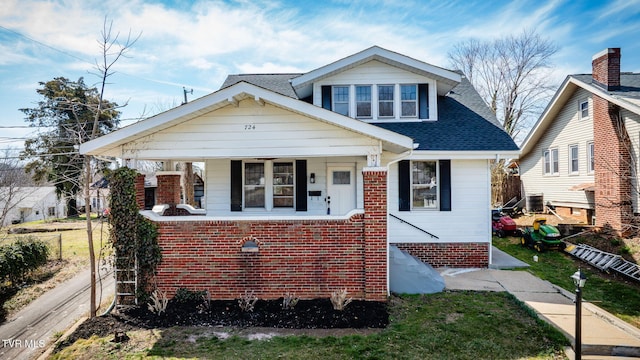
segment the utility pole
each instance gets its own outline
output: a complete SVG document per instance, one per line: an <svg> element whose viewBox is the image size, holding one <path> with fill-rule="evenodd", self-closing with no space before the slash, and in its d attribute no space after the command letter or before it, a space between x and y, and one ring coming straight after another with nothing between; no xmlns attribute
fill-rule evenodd
<svg viewBox="0 0 640 360"><path fill-rule="evenodd" d="M187 97L187 93L193 94L193 89L192 89L188 91L187 91L185 87L183 85L184 101L182 104L183 105L187 103L188 102Z"/></svg>

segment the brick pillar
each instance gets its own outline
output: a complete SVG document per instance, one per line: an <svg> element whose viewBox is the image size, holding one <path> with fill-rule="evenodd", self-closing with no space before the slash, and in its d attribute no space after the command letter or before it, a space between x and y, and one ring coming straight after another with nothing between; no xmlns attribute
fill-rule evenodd
<svg viewBox="0 0 640 360"><path fill-rule="evenodd" d="M181 191L180 182L180 175L174 174L169 174L165 175L157 175L157 184L156 203L161 204L176 205L180 203L180 195Z"/></svg>
<svg viewBox="0 0 640 360"><path fill-rule="evenodd" d="M386 301L387 297L387 170L383 168L363 168L364 188L364 211L365 271L365 300L374 301Z"/></svg>
<svg viewBox="0 0 640 360"><path fill-rule="evenodd" d="M137 174L135 181L136 202L140 210L144 210L145 206L145 189L144 185L145 175L143 174Z"/></svg>

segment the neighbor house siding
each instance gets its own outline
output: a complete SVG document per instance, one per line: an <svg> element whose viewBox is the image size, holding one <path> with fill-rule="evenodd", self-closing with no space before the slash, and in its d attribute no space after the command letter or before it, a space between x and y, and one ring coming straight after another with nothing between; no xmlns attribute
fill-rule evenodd
<svg viewBox="0 0 640 360"><path fill-rule="evenodd" d="M570 190L571 187L582 184L595 182L593 174L588 172L587 161L587 144L593 141L593 109L590 93L582 89L578 89L568 100L531 151L520 161L520 174L525 197L542 194L544 203L568 207L593 208L593 201L585 191ZM544 175L544 151L552 148L558 148L559 171L558 175ZM569 145L578 145L579 174L571 174L569 164ZM589 100L589 118L581 119L579 113L579 104L585 100Z"/></svg>
<svg viewBox="0 0 640 360"><path fill-rule="evenodd" d="M640 115L636 114L625 109L620 109L621 116L624 121L626 130L629 137L632 148L631 153L631 158L632 164L630 164L631 167L636 173L631 175L631 194L629 194L632 204L634 213L640 213L640 188L638 185L638 177L640 173Z"/></svg>

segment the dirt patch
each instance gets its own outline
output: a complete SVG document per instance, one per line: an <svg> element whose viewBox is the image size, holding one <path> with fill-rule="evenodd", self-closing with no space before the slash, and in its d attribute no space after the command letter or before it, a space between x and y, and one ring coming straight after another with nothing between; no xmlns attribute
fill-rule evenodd
<svg viewBox="0 0 640 360"><path fill-rule="evenodd" d="M94 335L102 337L135 330L181 326L226 327L243 330L247 338L270 337L278 335L308 335L323 336L330 335L365 334L387 326L389 322L387 303L354 300L342 311L334 310L329 299L315 299L313 300L300 300L293 309L282 309L282 300L263 300L256 302L253 312L242 311L236 301L186 302L170 301L165 313L157 315L142 307L132 307L116 313L89 319L82 324L65 340L58 345L57 350L65 347L80 339L87 339Z"/></svg>

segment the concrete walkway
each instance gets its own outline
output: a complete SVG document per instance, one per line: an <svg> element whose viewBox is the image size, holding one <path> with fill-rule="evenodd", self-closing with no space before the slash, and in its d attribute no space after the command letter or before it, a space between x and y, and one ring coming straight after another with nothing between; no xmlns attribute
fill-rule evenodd
<svg viewBox="0 0 640 360"><path fill-rule="evenodd" d="M490 269L438 269L444 279L446 289L486 291L508 291L535 311L544 320L548 322L565 334L573 343L575 331L575 306L574 301L575 295L533 275L526 271L501 270L494 268ZM640 358L640 330L624 322L600 308L590 303L583 302L582 313L582 351L583 359L602 359L613 355L616 359L631 358ZM494 257L494 267L501 268L525 267L520 262L520 266L503 266L497 264ZM569 351L568 356L573 360L573 351ZM505 259L509 261L517 260Z"/></svg>

